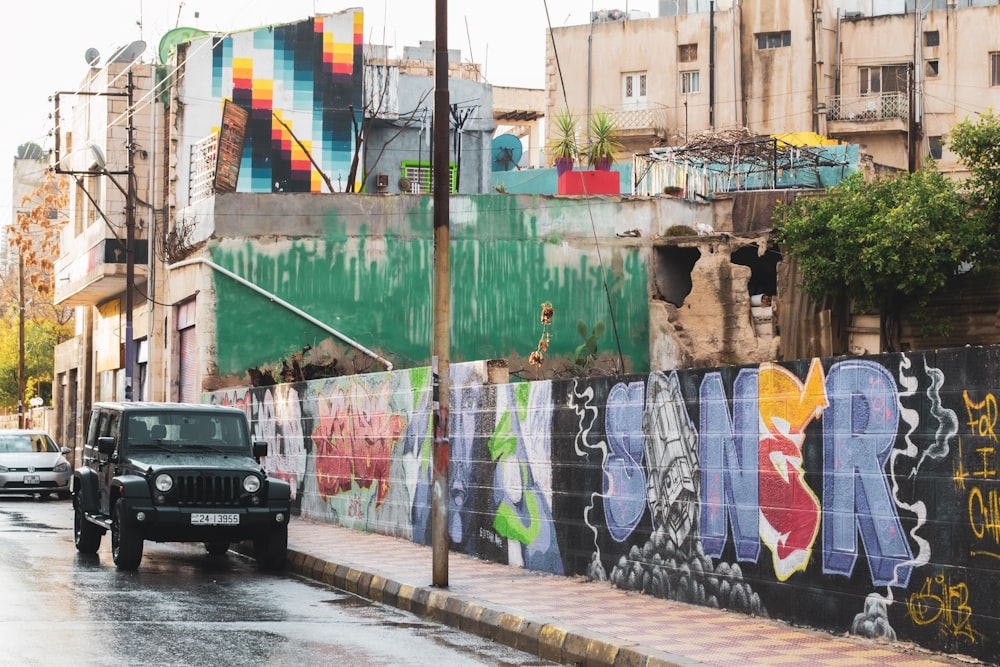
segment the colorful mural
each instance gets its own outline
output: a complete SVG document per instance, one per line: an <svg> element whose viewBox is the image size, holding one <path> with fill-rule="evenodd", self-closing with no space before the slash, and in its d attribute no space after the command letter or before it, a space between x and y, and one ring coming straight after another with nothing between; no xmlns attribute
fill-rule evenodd
<svg viewBox="0 0 1000 667"><path fill-rule="evenodd" d="M482 558L556 574L585 575L628 590L868 637L912 641L933 650L966 654L992 663L1000 659L1000 617L994 591L1000 583L1000 494L996 425L1000 348L967 348L929 353L827 359L550 382L487 385L483 363L452 365L449 533L452 549ZM430 543L430 373L422 369L213 393L205 399L246 409L257 437L272 444L267 469L292 483L301 515Z"/></svg>
<svg viewBox="0 0 1000 667"><path fill-rule="evenodd" d="M357 10L331 15L321 15L299 22L192 40L179 95L185 106L185 133L197 140L218 129L223 101L230 99L249 112L237 192L329 192L324 174L329 179L334 191L345 191L355 148L354 127L362 115L363 51L363 11Z"/></svg>

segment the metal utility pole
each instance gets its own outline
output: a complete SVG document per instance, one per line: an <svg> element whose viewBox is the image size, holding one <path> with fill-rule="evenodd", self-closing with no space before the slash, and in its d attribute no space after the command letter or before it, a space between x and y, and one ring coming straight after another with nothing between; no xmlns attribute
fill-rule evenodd
<svg viewBox="0 0 1000 667"><path fill-rule="evenodd" d="M434 252L432 369L433 373L433 447L432 451L433 471L431 520L433 587L447 587L449 546L448 523L449 488L449 461L450 457L448 436L449 390L450 283L449 245L450 241L449 214L450 177L449 162L449 117L450 105L448 80L447 0L436 0L435 67L435 79L433 129L433 179Z"/></svg>

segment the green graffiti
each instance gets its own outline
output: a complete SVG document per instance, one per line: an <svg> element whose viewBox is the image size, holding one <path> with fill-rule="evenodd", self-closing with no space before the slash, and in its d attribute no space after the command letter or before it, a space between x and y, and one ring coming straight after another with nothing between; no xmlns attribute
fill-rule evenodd
<svg viewBox="0 0 1000 667"><path fill-rule="evenodd" d="M534 542L540 532L540 527L537 494L533 492L525 492L524 501L527 507L527 514L531 519L530 523L526 525L522 523L515 508L506 501L498 507L493 524L495 530L501 535L524 544L530 544ZM526 465L521 463L522 482L526 483Z"/></svg>
<svg viewBox="0 0 1000 667"><path fill-rule="evenodd" d="M549 202L536 211L532 198L480 196L455 198L450 252L452 284L451 359L457 361L526 356L537 343L538 305L547 300L556 307L549 355L571 358L578 343L576 321L612 321L604 282L608 284L623 355L636 373L648 369L648 269L644 253L636 246L603 249L604 267L592 242L562 240L586 218L578 203ZM320 236L220 244L213 249L211 259L402 367L429 365L433 326L433 228L430 198L411 198L418 201L406 209L362 216L326 211L316 229ZM222 274L214 274L218 374L244 376L248 368L277 363L308 346L315 348L332 334ZM618 351L607 332L599 348ZM344 355L362 356L348 348Z"/></svg>

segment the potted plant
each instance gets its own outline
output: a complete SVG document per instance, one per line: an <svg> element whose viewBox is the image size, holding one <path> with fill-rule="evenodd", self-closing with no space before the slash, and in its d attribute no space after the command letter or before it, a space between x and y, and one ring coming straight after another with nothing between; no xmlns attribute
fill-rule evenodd
<svg viewBox="0 0 1000 667"><path fill-rule="evenodd" d="M591 138L586 150L587 161L589 165L598 170L609 170L617 154L624 147L618 138L618 125L613 115L608 110L598 110L592 115L589 127Z"/></svg>
<svg viewBox="0 0 1000 667"><path fill-rule="evenodd" d="M568 171L572 170L575 159L580 153L580 148L577 137L577 118L567 108L556 113L553 119L552 139L549 144L549 148L553 156L554 162L559 176Z"/></svg>

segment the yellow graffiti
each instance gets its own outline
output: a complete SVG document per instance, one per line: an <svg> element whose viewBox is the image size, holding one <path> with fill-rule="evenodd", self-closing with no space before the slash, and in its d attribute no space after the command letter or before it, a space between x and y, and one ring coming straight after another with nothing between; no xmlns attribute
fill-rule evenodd
<svg viewBox="0 0 1000 667"><path fill-rule="evenodd" d="M978 634L971 625L972 608L969 604L969 591L966 583L953 584L945 578L944 574L939 574L932 578L928 577L919 592L911 594L907 602L907 611L910 618L916 625L927 625L938 623L942 632L957 637L964 637L975 643Z"/></svg>
<svg viewBox="0 0 1000 667"><path fill-rule="evenodd" d="M994 442L998 441L995 430L998 414L998 408L995 396L991 392L983 401L976 403L970 400L968 391L964 391L963 396L969 418L968 422L973 434L982 437L987 437Z"/></svg>
<svg viewBox="0 0 1000 667"><path fill-rule="evenodd" d="M968 500L969 521L974 534L979 540L989 535L995 543L1000 544L1000 496L996 489L991 489L984 498L981 488L973 486L969 493Z"/></svg>
<svg viewBox="0 0 1000 667"><path fill-rule="evenodd" d="M966 480L970 477L970 473L966 470L964 466L963 446L961 435L957 437L958 455L956 460L953 464L954 473L952 478L958 490L964 491L966 487Z"/></svg>
<svg viewBox="0 0 1000 667"><path fill-rule="evenodd" d="M788 433L801 433L810 422L821 414L829 404L826 394L824 373L819 359L813 358L804 384L784 367L769 363L761 364L759 368L759 411L765 425L772 434L782 432L775 420L786 422Z"/></svg>

